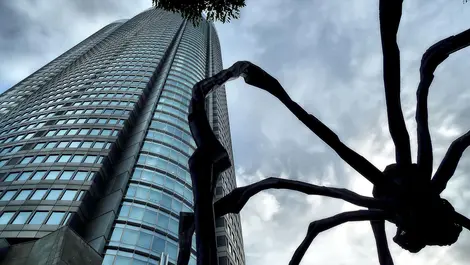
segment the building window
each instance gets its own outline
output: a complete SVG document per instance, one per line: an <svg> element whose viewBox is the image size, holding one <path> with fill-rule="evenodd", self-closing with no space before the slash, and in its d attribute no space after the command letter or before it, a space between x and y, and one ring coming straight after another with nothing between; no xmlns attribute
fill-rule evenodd
<svg viewBox="0 0 470 265"><path fill-rule="evenodd" d="M52 212L51 216L49 218L46 223L46 224L51 225L59 225L61 222L65 214L65 212Z"/></svg>
<svg viewBox="0 0 470 265"><path fill-rule="evenodd" d="M16 196L15 200L26 200L29 195L31 194L32 190L23 190Z"/></svg>
<svg viewBox="0 0 470 265"><path fill-rule="evenodd" d="M58 199L60 194L61 194L62 190L58 190L54 189L55 190L51 190L45 199L48 200L56 200Z"/></svg>
<svg viewBox="0 0 470 265"><path fill-rule="evenodd" d="M37 189L31 197L30 200L41 200L43 198L47 191L46 189L38 189L38 191Z"/></svg>
<svg viewBox="0 0 470 265"><path fill-rule="evenodd" d="M36 212L33 216L29 222L29 224L42 224L46 218L48 213L49 212Z"/></svg>
<svg viewBox="0 0 470 265"><path fill-rule="evenodd" d="M20 212L16 217L12 223L13 224L25 224L27 220L30 216L32 212L30 211L26 212Z"/></svg>
<svg viewBox="0 0 470 265"><path fill-rule="evenodd" d="M0 197L0 201L7 201L11 200L16 192L16 190L12 191L9 191L5 192L1 198Z"/></svg>
<svg viewBox="0 0 470 265"><path fill-rule="evenodd" d="M66 190L63 195L61 199L62 200L68 200L72 201L75 197L76 193L77 195L77 190Z"/></svg>
<svg viewBox="0 0 470 265"><path fill-rule="evenodd" d="M3 225L8 224L12 217L13 217L14 213L15 212L4 212L0 217L0 225Z"/></svg>

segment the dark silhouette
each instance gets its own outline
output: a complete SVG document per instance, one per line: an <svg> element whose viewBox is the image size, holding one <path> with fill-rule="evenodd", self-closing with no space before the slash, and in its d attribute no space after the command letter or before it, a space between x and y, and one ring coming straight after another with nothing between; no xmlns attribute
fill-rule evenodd
<svg viewBox="0 0 470 265"><path fill-rule="evenodd" d="M260 191L273 188L293 190L313 195L320 195L341 199L366 209L341 213L331 217L312 222L309 226L305 238L295 252L289 264L294 265L299 264L306 251L315 237L320 233L343 223L353 221L370 221L377 245L379 260L381 265L392 265L393 261L388 248L384 226L386 220L398 226L393 241L410 252L416 253L426 246L437 245L441 246L450 245L456 242L463 227L470 229L470 220L455 211L451 204L440 196L454 172L463 152L470 144L470 132L455 140L449 148L435 175L432 178L432 148L427 121L427 97L436 67L454 52L466 47L470 44L470 29L440 41L430 47L423 55L420 70L421 79L417 92L417 103L416 120L418 124L418 159L416 164L412 163L409 138L406 128L400 104L400 67L399 50L396 39L402 11L402 1L380 0L379 9L384 68L384 83L389 126L390 133L396 148L396 163L388 166L382 172L368 161L341 142L337 135L314 116L308 113L292 100L277 80L255 65L249 62L241 61L211 77L199 82L194 86L188 116L191 132L198 147L189 161L194 197L194 213L181 213L179 237L180 250L177 265L187 264L190 253L191 237L196 231L197 255L197 265L218 264L215 240L215 218L230 213L239 213L248 200ZM347 163L374 185L373 198L359 195L349 190L319 186L292 180L269 178L247 186L237 188L218 201L213 202L214 189L220 173L231 166L228 154L211 129L205 110L205 99L208 93L222 86L225 82L242 76L246 83L265 90L277 98L302 122L328 145Z"/></svg>
<svg viewBox="0 0 470 265"><path fill-rule="evenodd" d="M177 12L181 14L183 18L187 19L195 25L199 24L202 18L201 15L204 11L207 20L211 21L230 22L232 18L238 19L240 15L240 9L246 5L244 0L222 0L224 1L216 0L152 0L152 4L157 8L160 8L166 11Z"/></svg>

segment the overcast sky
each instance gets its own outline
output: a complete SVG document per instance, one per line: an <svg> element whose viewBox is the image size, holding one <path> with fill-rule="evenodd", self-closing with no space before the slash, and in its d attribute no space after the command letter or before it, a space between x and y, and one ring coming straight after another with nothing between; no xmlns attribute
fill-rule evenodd
<svg viewBox="0 0 470 265"><path fill-rule="evenodd" d="M347 1L295 0L247 0L247 6L242 10L240 19L224 25L217 24L225 68L239 60L248 60L257 64L276 77L296 101L335 131L345 143L367 158L380 169L393 162L394 150L387 127L382 78L382 62L378 18L378 1L362 0ZM238 185L246 185L270 176L279 176L324 185L348 188L364 195L371 195L372 186L346 164L270 95L247 86L240 80L228 84L228 99ZM150 6L151 0L129 1L110 0L82 1L38 0L34 1L7 0L0 2L0 92L11 86L107 24L117 19L130 18ZM285 265L304 236L311 221L356 208L349 204L336 200L281 191L270 191L259 194L250 201L242 212L243 230L247 265ZM470 4L462 4L461 0L416 0L405 2L399 37L402 67L402 99L405 117L412 142L412 151L416 155L415 94L419 79L418 70L422 53L435 42L450 35L456 34L470 27ZM452 56L437 69L429 97L430 128L434 145L435 168L454 139L470 129L469 88L470 48ZM369 224L365 222L343 225L321 234L312 244L302 264L363 265L378 264L373 236ZM386 227L395 264L424 264L428 265L469 264L470 231L463 231L458 242L450 247L427 247L416 255L402 250L391 239L395 233L395 226L390 224ZM444 196L462 213L470 217L470 182L465 173L470 171L469 155L465 154Z"/></svg>

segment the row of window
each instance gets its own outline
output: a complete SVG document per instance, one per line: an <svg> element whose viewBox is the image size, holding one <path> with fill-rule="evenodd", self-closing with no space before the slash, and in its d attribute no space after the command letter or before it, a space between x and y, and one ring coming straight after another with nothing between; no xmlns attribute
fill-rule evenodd
<svg viewBox="0 0 470 265"><path fill-rule="evenodd" d="M108 149L110 148L112 143L108 142L104 142L98 141L95 142L91 141L62 141L58 142L52 141L54 142L40 143L36 144L33 149L36 150L46 149L59 148L83 148L103 149ZM16 148L18 147L13 147Z"/></svg>
<svg viewBox="0 0 470 265"><path fill-rule="evenodd" d="M77 102L73 103L73 106L105 106L109 105L113 106L132 106L136 103L131 101L130 102L124 101L111 101L107 100L105 101L89 101ZM138 96L136 96L135 99L138 99Z"/></svg>
<svg viewBox="0 0 470 265"><path fill-rule="evenodd" d="M171 91L179 94L184 96L189 100L192 96L190 91L186 89L180 88L182 87L177 87L170 84L165 84L164 92L165 91Z"/></svg>
<svg viewBox="0 0 470 265"><path fill-rule="evenodd" d="M163 236L155 232L150 231L142 228L133 227L129 225L125 226L123 225L117 224L111 236L110 243L112 245L120 245L133 249L137 249L146 252L150 252L156 256L160 256L164 252L168 254L171 259L176 260L177 256L177 243L171 239Z"/></svg>
<svg viewBox="0 0 470 265"><path fill-rule="evenodd" d="M126 116L128 115L130 111L126 110L114 109L101 109L97 108L99 109L78 109L70 110L65 112L64 115L71 115L76 114L74 115L89 114L94 114L115 115L122 115ZM111 102L116 104L116 106L127 106L129 102ZM113 105L115 104L110 104Z"/></svg>
<svg viewBox="0 0 470 265"><path fill-rule="evenodd" d="M188 171L185 167L182 167L162 158L150 155L145 154L141 154L138 159L137 164L147 166L153 167L169 173L181 179L186 181L187 183L191 183L191 179L190 175Z"/></svg>
<svg viewBox="0 0 470 265"><path fill-rule="evenodd" d="M74 180L81 181L90 180L92 176L89 172L85 171L79 171L75 172L75 171L66 170L62 172L59 170L50 170L49 172L45 170L40 170L33 172L34 171L15 172L9 173L3 181L5 182L12 181L16 181L39 180L57 180L55 179L64 180Z"/></svg>
<svg viewBox="0 0 470 265"><path fill-rule="evenodd" d="M187 121L183 120L180 119L165 113L159 112L155 112L153 116L154 119L165 121L173 125L175 125L180 127L184 129L185 131L190 132L190 129Z"/></svg>
<svg viewBox="0 0 470 265"><path fill-rule="evenodd" d="M178 108L168 105L164 104L158 104L156 110L160 111L164 111L168 113L172 113L173 114L181 119L186 120L188 117L187 113L186 113Z"/></svg>
<svg viewBox="0 0 470 265"><path fill-rule="evenodd" d="M193 138L189 133L177 127L167 123L159 121L152 121L150 125L150 129L154 129L162 131L168 133L177 137L189 143L195 148L196 146Z"/></svg>
<svg viewBox="0 0 470 265"><path fill-rule="evenodd" d="M86 164L101 163L104 157L103 156L91 155L78 154L72 155L67 154L59 155L51 154L53 155L43 155L31 156L27 156L22 159L19 164L24 165L28 164L53 163L84 163Z"/></svg>
<svg viewBox="0 0 470 265"><path fill-rule="evenodd" d="M53 113L38 115L40 116L35 116L16 121L16 120L13 119L11 123L5 125L5 129L6 128L12 125L17 125L30 121L42 120L40 119L51 117L55 115L55 113L51 112ZM2 132L2 136L3 135L7 133L13 132L15 131L4 131L6 132ZM57 105L57 107L63 107L63 105ZM25 113L28 115L31 113ZM17 129L13 129L11 130L15 130ZM23 114L22 116L24 116Z"/></svg>
<svg viewBox="0 0 470 265"><path fill-rule="evenodd" d="M71 213L68 213L64 221L65 212L58 212L36 211L33 215L33 211L20 211L15 217L15 212L4 212L0 217L0 225L13 224L23 224L40 225L44 223L47 225L59 225L67 222L70 217Z"/></svg>
<svg viewBox="0 0 470 265"><path fill-rule="evenodd" d="M156 140L157 141L165 143L171 146L175 147L179 150L183 151L185 155L190 156L191 156L195 149L195 148L187 143L184 142L175 137L173 137L167 134L157 131L149 130L146 136L146 139Z"/></svg>
<svg viewBox="0 0 470 265"><path fill-rule="evenodd" d="M187 105L188 106L189 106L190 98L188 97L183 96L179 93L174 93L170 90L172 89L168 89L163 91L162 96L163 96L174 99Z"/></svg>
<svg viewBox="0 0 470 265"><path fill-rule="evenodd" d="M111 118L110 119L102 118L81 118L77 119L59 120L55 123L58 125L65 124L95 124L93 123L102 124L108 124L113 125L120 124L120 125L124 124L124 120L120 120Z"/></svg>
<svg viewBox="0 0 470 265"><path fill-rule="evenodd" d="M169 98L163 97L162 96L159 100L159 103L163 103L171 106L181 110L186 110L188 109L188 105L184 104L181 103Z"/></svg>
<svg viewBox="0 0 470 265"><path fill-rule="evenodd" d="M137 199L153 204L163 207L173 212L178 215L182 211L184 203L178 199L160 190L153 188L136 184L130 184L126 193L126 199ZM184 209L191 209L190 205L185 205Z"/></svg>
<svg viewBox="0 0 470 265"><path fill-rule="evenodd" d="M139 96L137 95L132 94L114 93L102 93L98 94L85 94L80 96L79 98L125 98L129 99L131 98L138 99Z"/></svg>
<svg viewBox="0 0 470 265"><path fill-rule="evenodd" d="M45 137L56 136L65 136L65 135L69 136L78 135L83 136L87 135L96 136L117 136L119 130L103 129L77 129L74 128L70 129L51 130L46 133Z"/></svg>
<svg viewBox="0 0 470 265"><path fill-rule="evenodd" d="M129 220L136 221L140 223L154 227L178 237L178 223L179 223L177 219L157 209L152 208L143 206L135 203L124 202L120 210L118 219L126 221Z"/></svg>
<svg viewBox="0 0 470 265"><path fill-rule="evenodd" d="M99 91L125 91L136 92L140 90L141 89L126 87L91 87L93 88L88 88L84 91L90 92Z"/></svg>
<svg viewBox="0 0 470 265"><path fill-rule="evenodd" d="M153 142L145 141L142 147L142 151L145 151L151 153L157 154L173 160L183 165L187 165L189 157L189 155L185 154L178 150L161 144Z"/></svg>
<svg viewBox="0 0 470 265"><path fill-rule="evenodd" d="M35 132L34 133L24 134L19 135L15 136L14 136L0 140L0 143L6 144L7 143L23 140L26 140L32 138L34 136Z"/></svg>
<svg viewBox="0 0 470 265"><path fill-rule="evenodd" d="M19 191L15 190L11 190L7 191L0 197L0 201L23 200L56 200L77 201L83 199L83 195L85 194L85 191L73 190L68 189L64 190L60 189L52 189L48 191L47 189L36 189L33 193L33 189L24 189Z"/></svg>
<svg viewBox="0 0 470 265"><path fill-rule="evenodd" d="M13 129L2 132L0 135L4 135L9 133L18 132L25 130L32 129L38 129L43 127L46 123L47 122L41 122L39 123L31 124L27 126L23 126Z"/></svg>
<svg viewBox="0 0 470 265"><path fill-rule="evenodd" d="M0 155L11 154L13 154L19 151L23 146L24 145L18 145L16 146L4 148L1 150Z"/></svg>
<svg viewBox="0 0 470 265"><path fill-rule="evenodd" d="M193 202L193 198L192 191L189 184L185 185L179 181L176 180L171 177L158 172L140 168L136 168L131 178L133 180L139 181L155 185L166 189L172 191L181 196L192 204Z"/></svg>

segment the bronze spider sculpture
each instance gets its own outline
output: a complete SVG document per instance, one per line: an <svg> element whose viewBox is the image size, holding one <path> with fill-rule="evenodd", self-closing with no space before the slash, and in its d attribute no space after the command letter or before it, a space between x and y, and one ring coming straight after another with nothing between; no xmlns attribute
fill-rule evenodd
<svg viewBox="0 0 470 265"><path fill-rule="evenodd" d="M250 197L263 190L270 189L289 189L313 195L320 195L341 199L367 209L341 213L331 217L315 221L310 224L305 238L295 252L289 264L294 265L299 264L307 249L317 234L348 221L370 221L377 245L380 265L392 265L393 261L387 243L385 231L385 220L393 223L398 227L393 241L408 251L416 253L426 246L437 245L441 246L450 245L456 242L463 227L470 230L470 220L455 211L451 204L440 196L453 174L464 151L470 144L470 132L460 137L451 144L443 160L432 178L432 145L428 128L427 97L436 67L454 52L470 45L470 30L442 40L431 46L423 55L420 70L421 79L418 87L416 116L418 140L418 152L417 163L412 163L409 138L402 113L400 99L400 67L399 50L396 39L402 8L402 0L380 0L379 5L381 35L383 55L385 93L390 134L396 147L396 163L388 166L382 172L368 161L341 142L337 135L314 116L308 113L291 99L277 80L252 63L241 61L211 77L199 82L194 86L188 116L191 132L195 140L197 148L189 161L190 172L192 177L194 200L194 213L181 212L180 216L178 265L188 264L192 235L196 231L197 265L207 265L218 264L214 219L229 213L239 213ZM237 188L216 202L213 202L214 191L219 174L231 166L227 151L217 139L210 126L205 109L205 97L212 91L222 86L225 82L242 76L246 83L265 90L277 98L301 121L313 132L334 150L341 158L374 185L373 198L360 195L346 189L324 187L293 180L269 178L247 186Z"/></svg>

